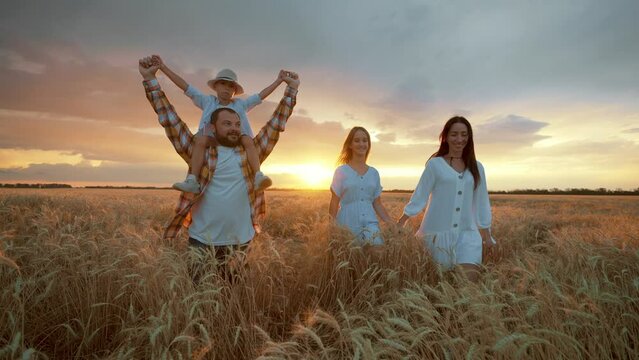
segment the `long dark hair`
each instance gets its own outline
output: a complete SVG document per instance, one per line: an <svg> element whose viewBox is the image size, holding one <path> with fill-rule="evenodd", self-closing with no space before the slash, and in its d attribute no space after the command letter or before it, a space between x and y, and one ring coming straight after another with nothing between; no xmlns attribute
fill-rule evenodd
<svg viewBox="0 0 639 360"><path fill-rule="evenodd" d="M472 173L474 180L474 189L479 185L480 176L475 155L474 146L473 134L471 125L467 119L461 116L454 116L448 120L439 136L440 144L439 149L429 158L444 156L448 154L449 150L449 145L447 142L447 136L452 126L457 123L464 124L468 130L468 141L462 152L462 158L466 168Z"/></svg>
<svg viewBox="0 0 639 360"><path fill-rule="evenodd" d="M354 126L350 131L344 143L341 151L337 161L337 165L347 164L352 158L353 155L350 146L357 131L363 131L367 138L368 144L368 149L366 153L365 160L366 160L370 152L371 148L371 140L369 132L364 128L360 126Z"/></svg>

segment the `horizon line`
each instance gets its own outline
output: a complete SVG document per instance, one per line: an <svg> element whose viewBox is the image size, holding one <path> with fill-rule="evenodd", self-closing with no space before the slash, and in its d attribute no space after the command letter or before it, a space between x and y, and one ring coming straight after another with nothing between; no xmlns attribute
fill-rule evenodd
<svg viewBox="0 0 639 360"><path fill-rule="evenodd" d="M129 185L95 185L75 186L64 183L52 183L16 182L14 183L0 183L0 188L53 188L94 189L99 188L122 189L138 189L161 190L175 190L168 186L151 186ZM546 192L550 193L571 192L593 192L597 193L612 192L639 193L639 186L631 189L617 188L612 189L604 187L592 188L560 188L556 187L548 188L520 188L508 190L496 189L488 190L489 193L502 193L525 192ZM279 188L276 187L267 189L270 191L326 191L330 188ZM389 193L409 193L414 191L414 189L391 189L389 190L382 190L382 192Z"/></svg>

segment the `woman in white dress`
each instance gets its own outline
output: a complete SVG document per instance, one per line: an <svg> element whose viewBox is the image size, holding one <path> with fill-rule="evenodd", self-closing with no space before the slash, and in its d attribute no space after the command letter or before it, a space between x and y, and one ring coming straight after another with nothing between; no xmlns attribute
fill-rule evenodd
<svg viewBox="0 0 639 360"><path fill-rule="evenodd" d="M349 133L344 143L338 161L339 166L335 171L331 187L331 199L329 207L329 215L341 225L347 228L353 233L360 244L382 245L383 241L380 235L378 216L389 225L393 223L381 201L382 188L379 174L375 168L368 166L366 162L371 148L370 136L367 130L362 127L353 127Z"/></svg>
<svg viewBox="0 0 639 360"><path fill-rule="evenodd" d="M482 244L489 250L496 244L490 234L491 220L491 209L487 189L485 173L482 165L475 158L474 145L471 125L464 117L455 116L446 123L440 135L440 146L437 152L432 155L427 162L418 184L398 223L402 227L409 217L417 215L429 204L417 235L422 237L434 260L446 269L458 264L470 280L477 281L479 266L482 261Z"/></svg>

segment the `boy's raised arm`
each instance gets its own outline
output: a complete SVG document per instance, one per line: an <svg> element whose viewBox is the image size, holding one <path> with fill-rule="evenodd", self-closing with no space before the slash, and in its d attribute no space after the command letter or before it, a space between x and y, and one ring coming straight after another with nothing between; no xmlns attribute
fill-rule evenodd
<svg viewBox="0 0 639 360"><path fill-rule="evenodd" d="M152 57L146 57L139 60L139 71L145 81L150 81L156 79L156 73L159 69L159 64L154 63Z"/></svg>
<svg viewBox="0 0 639 360"><path fill-rule="evenodd" d="M153 55L152 58L153 62L157 64L162 72L177 86L185 93L188 87L188 83L180 76L171 70L163 61L159 55Z"/></svg>
<svg viewBox="0 0 639 360"><path fill-rule="evenodd" d="M192 155L193 141L193 135L186 124L180 118L162 90L156 78L156 73L160 66L153 61L151 57L146 57L139 60L139 71L144 80L143 85L145 89L146 96L158 117L158 121L165 130L166 135L176 151L187 163L190 163L190 159Z"/></svg>
<svg viewBox="0 0 639 360"><path fill-rule="evenodd" d="M203 109L205 108L210 100L210 97L202 93L194 87L189 85L185 80L170 69L163 61L158 55L153 55L151 58L152 63L157 65L162 72L177 86L189 97L198 108Z"/></svg>
<svg viewBox="0 0 639 360"><path fill-rule="evenodd" d="M284 80L287 74L287 72L281 69L276 80L261 91L260 91L259 95L261 100L263 100L267 98Z"/></svg>

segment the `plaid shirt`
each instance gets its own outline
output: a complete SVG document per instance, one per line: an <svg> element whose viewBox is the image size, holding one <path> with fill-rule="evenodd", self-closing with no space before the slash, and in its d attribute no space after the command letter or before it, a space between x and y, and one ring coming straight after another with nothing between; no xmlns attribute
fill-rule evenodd
<svg viewBox="0 0 639 360"><path fill-rule="evenodd" d="M190 165L194 142L194 136L186 125L180 118L162 90L156 79L143 82L147 97L158 117L158 121L164 128L167 136L173 145L176 151L189 165L189 174L191 170ZM288 119L296 103L297 90L287 86L284 95L270 119L253 139L261 162L263 162L272 151L279 138L280 132L284 131ZM242 171L247 187L251 211L252 222L256 232L260 232L259 220L265 213L266 208L264 191L255 191L253 183L254 173L248 163L246 152L242 146L237 146L236 151L240 153L242 164ZM204 191L197 194L181 193L174 217L168 224L163 236L166 239L175 238L183 226L188 228L192 221L191 208L196 202L200 200ZM211 146L205 156L205 162L208 166L202 166L198 180L204 185L202 189L206 188L213 177L217 162L217 149Z"/></svg>

